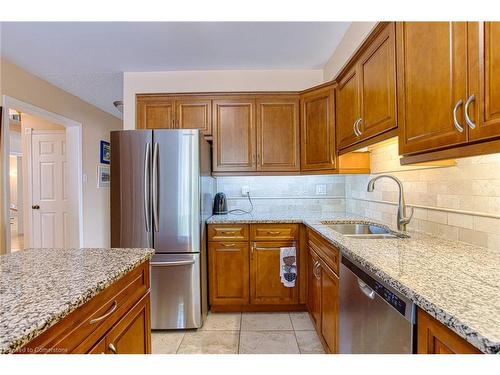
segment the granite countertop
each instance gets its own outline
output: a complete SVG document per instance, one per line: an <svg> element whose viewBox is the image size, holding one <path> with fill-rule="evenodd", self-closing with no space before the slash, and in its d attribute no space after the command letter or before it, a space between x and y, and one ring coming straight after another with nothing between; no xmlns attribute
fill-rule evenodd
<svg viewBox="0 0 500 375"><path fill-rule="evenodd" d="M0 353L14 352L35 337L39 335L137 266L152 257L154 249L84 249L29 249L6 255L0 256Z"/></svg>
<svg viewBox="0 0 500 375"><path fill-rule="evenodd" d="M413 231L405 232L410 238L384 239L355 239L346 237L322 224L321 221L359 221L380 224L373 220L357 216L339 216L319 217L290 213L267 215L217 215L210 218L207 223L302 223L314 230L339 249L345 255L375 274L394 288L412 300L417 305L483 352L488 353L500 353L500 252L460 242L441 239L435 236Z"/></svg>

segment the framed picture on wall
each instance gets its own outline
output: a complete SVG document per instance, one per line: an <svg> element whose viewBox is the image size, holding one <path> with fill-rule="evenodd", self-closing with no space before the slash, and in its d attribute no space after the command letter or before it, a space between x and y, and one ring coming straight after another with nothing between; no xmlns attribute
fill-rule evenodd
<svg viewBox="0 0 500 375"><path fill-rule="evenodd" d="M97 187L100 188L106 188L110 186L110 167L108 166L98 166L97 169Z"/></svg>
<svg viewBox="0 0 500 375"><path fill-rule="evenodd" d="M106 141L102 140L100 142L100 163L103 164L110 164L110 143Z"/></svg>

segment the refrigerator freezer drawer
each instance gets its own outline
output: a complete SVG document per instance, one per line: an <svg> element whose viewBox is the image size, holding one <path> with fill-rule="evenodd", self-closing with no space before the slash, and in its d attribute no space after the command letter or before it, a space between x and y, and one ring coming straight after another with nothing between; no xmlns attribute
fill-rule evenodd
<svg viewBox="0 0 500 375"><path fill-rule="evenodd" d="M202 323L200 280L200 254L156 254L151 261L151 329L174 329L197 328L201 327Z"/></svg>

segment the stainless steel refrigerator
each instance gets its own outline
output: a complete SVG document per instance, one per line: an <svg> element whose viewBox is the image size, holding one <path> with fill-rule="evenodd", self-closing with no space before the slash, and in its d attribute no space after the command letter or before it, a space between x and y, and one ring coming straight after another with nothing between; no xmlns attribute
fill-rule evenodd
<svg viewBox="0 0 500 375"><path fill-rule="evenodd" d="M111 132L111 246L124 248L151 247L155 249L155 254L151 262L151 329L200 328L207 311L207 258L205 221L210 216L215 184L211 174L210 145L203 139L198 130L126 130Z"/></svg>

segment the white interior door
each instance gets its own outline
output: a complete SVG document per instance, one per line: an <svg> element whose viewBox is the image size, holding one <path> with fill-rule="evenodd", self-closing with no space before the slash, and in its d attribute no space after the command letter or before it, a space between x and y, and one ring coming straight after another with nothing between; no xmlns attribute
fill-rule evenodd
<svg viewBox="0 0 500 375"><path fill-rule="evenodd" d="M32 244L33 248L58 248L69 247L71 228L70 202L68 198L66 144L66 136L65 131L49 131L41 132L33 131L32 136Z"/></svg>

